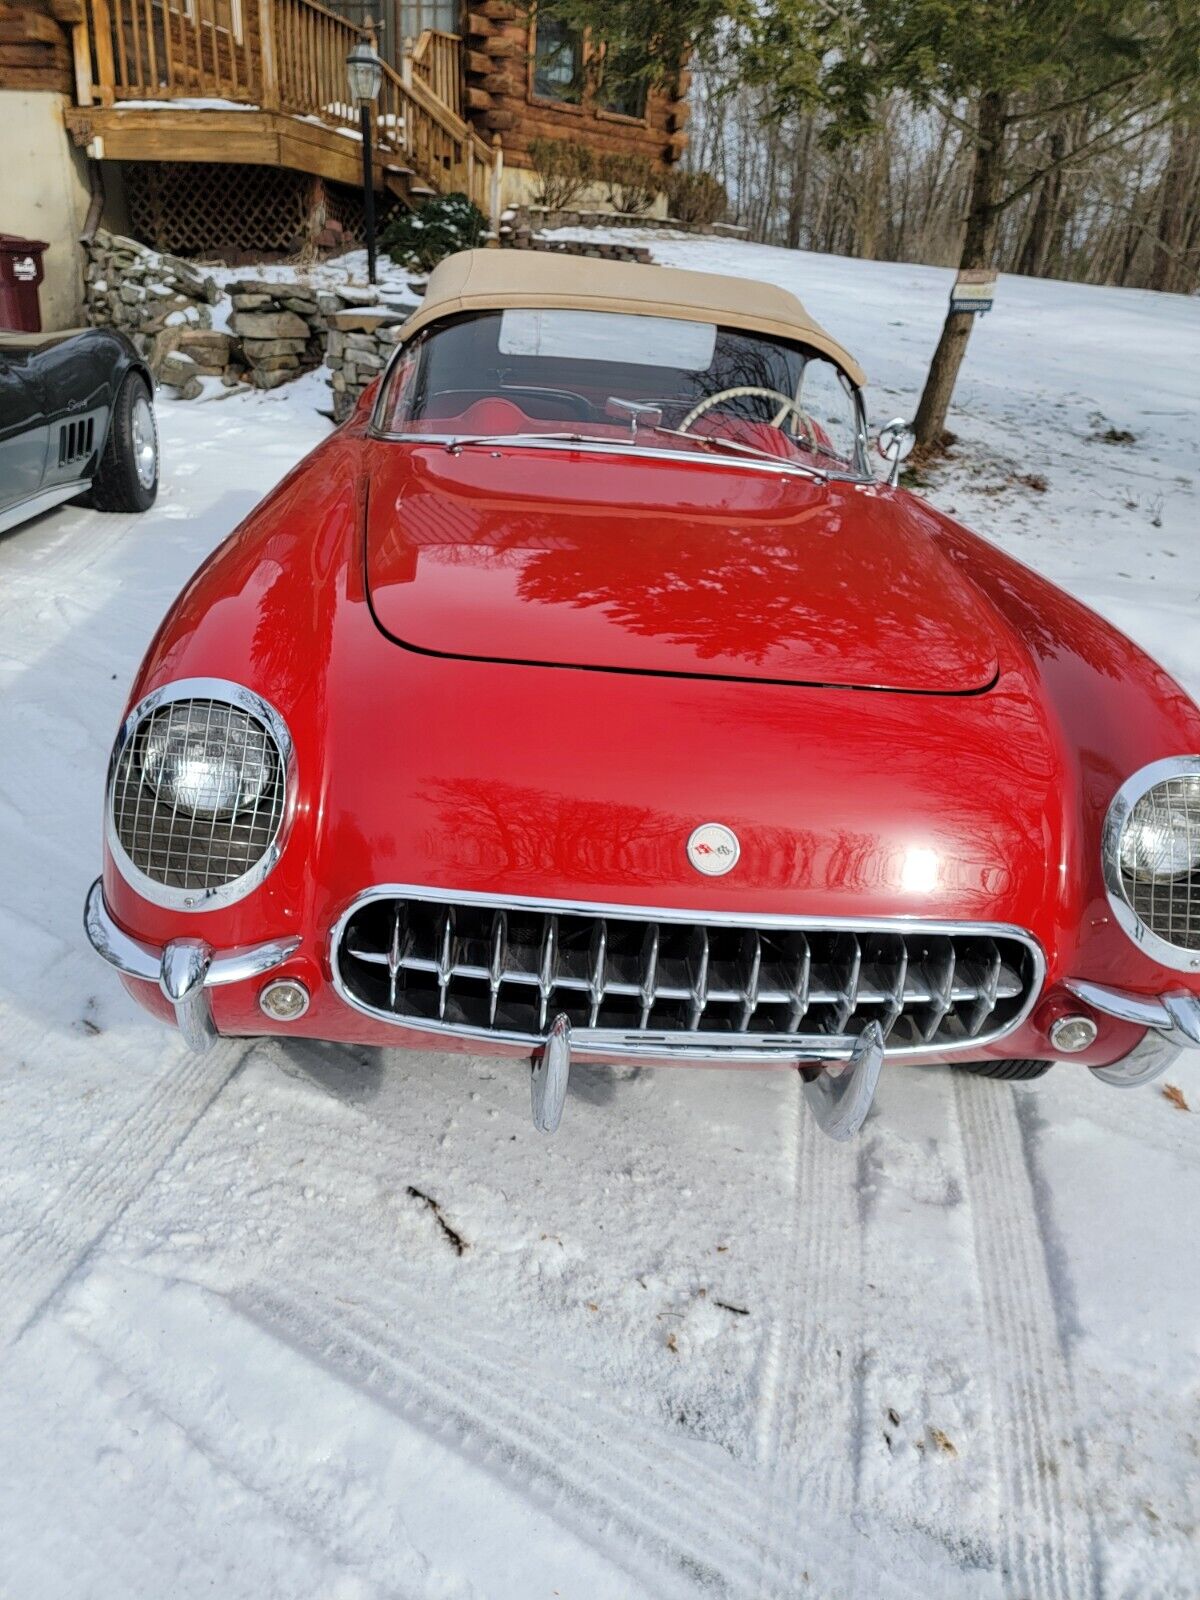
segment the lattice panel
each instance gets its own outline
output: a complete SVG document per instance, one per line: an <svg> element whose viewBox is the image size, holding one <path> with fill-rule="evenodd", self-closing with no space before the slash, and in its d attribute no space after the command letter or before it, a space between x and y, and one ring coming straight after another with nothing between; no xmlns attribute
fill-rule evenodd
<svg viewBox="0 0 1200 1600"><path fill-rule="evenodd" d="M362 191L331 183L326 185L324 199L327 217L340 223L345 233L348 246L361 245L366 231ZM389 194L376 193L375 200L377 231L381 231L395 213L407 209L403 201Z"/></svg>
<svg viewBox="0 0 1200 1600"><path fill-rule="evenodd" d="M129 163L124 171L133 236L159 249L183 256L247 256L297 253L305 242L311 205L319 199L327 218L341 223L348 246L361 243L364 230L364 204L359 190L331 183L320 186L309 175L257 165L185 163ZM377 226L381 229L403 202L389 195L376 194Z"/></svg>
<svg viewBox="0 0 1200 1600"><path fill-rule="evenodd" d="M255 252L293 252L303 241L312 179L302 174L267 166L190 163L130 163L126 169L126 187L133 235L157 248L184 256Z"/></svg>

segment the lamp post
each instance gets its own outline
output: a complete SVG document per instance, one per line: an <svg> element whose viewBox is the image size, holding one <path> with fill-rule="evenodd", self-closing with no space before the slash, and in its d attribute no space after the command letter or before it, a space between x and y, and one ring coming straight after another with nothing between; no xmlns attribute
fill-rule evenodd
<svg viewBox="0 0 1200 1600"><path fill-rule="evenodd" d="M370 42L364 39L354 46L347 58L346 65L351 99L359 106L363 159L364 207L369 283L376 284L376 248L372 148L372 132L375 108L382 81L382 67L380 59Z"/></svg>

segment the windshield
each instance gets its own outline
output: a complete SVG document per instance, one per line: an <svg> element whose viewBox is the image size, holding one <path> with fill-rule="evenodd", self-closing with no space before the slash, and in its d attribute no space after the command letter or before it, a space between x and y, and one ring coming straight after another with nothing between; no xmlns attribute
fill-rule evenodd
<svg viewBox="0 0 1200 1600"><path fill-rule="evenodd" d="M631 448L729 454L837 476L867 476L858 392L832 360L802 345L703 322L602 311L516 308L462 316L429 326L416 335L396 358L377 415L383 432L391 436L434 436L445 440L567 438Z"/></svg>

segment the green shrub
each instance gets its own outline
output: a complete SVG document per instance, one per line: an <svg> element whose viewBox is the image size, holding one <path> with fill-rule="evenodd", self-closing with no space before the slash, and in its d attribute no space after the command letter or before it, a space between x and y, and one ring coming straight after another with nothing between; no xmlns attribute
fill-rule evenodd
<svg viewBox="0 0 1200 1600"><path fill-rule="evenodd" d="M379 247L395 261L407 266L429 271L446 256L479 246L487 233L488 223L486 217L463 193L454 193L429 199L416 211L399 213L379 234Z"/></svg>
<svg viewBox="0 0 1200 1600"><path fill-rule="evenodd" d="M616 211L640 215L649 210L663 186L663 175L655 169L649 158L641 155L610 153L601 156L598 166L598 176L606 187L606 198Z"/></svg>
<svg viewBox="0 0 1200 1600"><path fill-rule="evenodd" d="M534 192L534 203L556 210L568 207L594 179L596 171L594 154L588 146L554 139L536 138L529 143L528 154L538 185Z"/></svg>
<svg viewBox="0 0 1200 1600"><path fill-rule="evenodd" d="M664 175L664 187L667 194L670 215L685 223L707 225L722 219L726 213L728 201L724 186L710 174L689 172L679 169L672 169Z"/></svg>

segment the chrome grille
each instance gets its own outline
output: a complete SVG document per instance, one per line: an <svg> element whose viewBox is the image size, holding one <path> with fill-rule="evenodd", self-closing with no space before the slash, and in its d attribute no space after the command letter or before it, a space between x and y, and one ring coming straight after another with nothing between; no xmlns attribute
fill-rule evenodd
<svg viewBox="0 0 1200 1600"><path fill-rule="evenodd" d="M782 1049L793 1039L855 1036L871 1020L880 1021L891 1051L982 1044L1015 1025L1033 1002L1042 973L1037 945L1014 930L940 926L810 926L779 919L695 920L693 914L608 907L564 906L407 890L373 892L352 909L335 931L332 951L337 985L347 1000L373 1014L423 1028L536 1042L559 1012L567 1014L576 1037L598 1044L632 1035L679 1041L689 1035L735 1048L744 1043Z"/></svg>
<svg viewBox="0 0 1200 1600"><path fill-rule="evenodd" d="M1200 951L1200 775L1180 775L1154 785L1134 804L1124 828L1123 844L1140 835L1154 841L1150 847L1139 850L1122 849L1121 878L1123 892L1139 920L1161 939L1183 951Z"/></svg>
<svg viewBox="0 0 1200 1600"><path fill-rule="evenodd" d="M281 827L286 789L283 754L264 722L246 710L216 698L177 698L150 709L138 719L116 757L110 787L111 835L131 866L154 884L204 897L240 880L266 857ZM214 810L193 809L156 791L147 774L147 750L151 740L167 740L174 734L182 735L206 760L216 763L216 780L239 796L253 775L267 768L266 780L249 801ZM239 744L223 738L223 729L235 728Z"/></svg>

